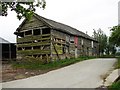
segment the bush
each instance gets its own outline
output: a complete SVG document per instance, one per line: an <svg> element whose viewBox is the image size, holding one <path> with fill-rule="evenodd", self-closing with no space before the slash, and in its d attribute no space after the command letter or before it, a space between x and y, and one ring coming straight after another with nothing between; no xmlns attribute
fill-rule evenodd
<svg viewBox="0 0 120 90"><path fill-rule="evenodd" d="M120 56L120 52L119 52L115 54L117 55L115 56Z"/></svg>

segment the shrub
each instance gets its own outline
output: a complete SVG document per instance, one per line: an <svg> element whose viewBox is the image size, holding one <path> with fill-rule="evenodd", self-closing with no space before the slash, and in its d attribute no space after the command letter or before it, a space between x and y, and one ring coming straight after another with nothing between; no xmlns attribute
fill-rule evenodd
<svg viewBox="0 0 120 90"><path fill-rule="evenodd" d="M120 52L118 52L117 51L116 56L120 56Z"/></svg>

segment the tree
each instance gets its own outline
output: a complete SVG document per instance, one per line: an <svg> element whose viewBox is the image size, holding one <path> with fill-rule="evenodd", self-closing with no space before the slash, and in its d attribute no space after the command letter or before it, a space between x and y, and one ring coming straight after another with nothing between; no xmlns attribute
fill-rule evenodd
<svg viewBox="0 0 120 90"><path fill-rule="evenodd" d="M98 31L94 30L93 34L93 38L97 40L99 43L99 50L101 55L104 55L104 53L108 55L112 54L113 56L116 52L115 43L114 45L113 40L111 43L112 38L107 36L101 29L96 30ZM120 35L120 34L119 33L119 35ZM119 38L119 40L120 40L120 39Z"/></svg>
<svg viewBox="0 0 120 90"><path fill-rule="evenodd" d="M103 53L106 52L107 44L108 37L107 36L101 29L96 30L98 31L94 30L93 34L93 38L97 40L99 43L99 47L100 55L101 55L105 54Z"/></svg>
<svg viewBox="0 0 120 90"><path fill-rule="evenodd" d="M115 45L114 44L110 42L110 38L108 38L108 40L106 50L106 54L108 55L113 54L111 55L115 55L116 51Z"/></svg>
<svg viewBox="0 0 120 90"><path fill-rule="evenodd" d="M113 26L111 30L112 32L110 38L110 42L116 46L120 46L120 26L114 26L114 28Z"/></svg>
<svg viewBox="0 0 120 90"><path fill-rule="evenodd" d="M8 9L9 7L11 11L15 11L17 13L17 17L19 20L23 17L27 18L28 19L32 16L36 9L36 7L39 7L44 9L46 5L46 4L45 0L10 0L11 2L8 2L9 0L4 0L0 0L0 7L2 7L1 15L3 16L7 16L8 14ZM8 1L6 2L4 1Z"/></svg>

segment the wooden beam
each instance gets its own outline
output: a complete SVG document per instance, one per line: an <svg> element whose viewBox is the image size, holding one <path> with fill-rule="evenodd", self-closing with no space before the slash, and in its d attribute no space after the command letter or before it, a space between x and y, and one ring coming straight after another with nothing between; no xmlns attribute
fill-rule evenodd
<svg viewBox="0 0 120 90"><path fill-rule="evenodd" d="M52 62L52 44L53 40L52 33L53 30L51 28L50 33L50 53L51 51L50 55L50 59Z"/></svg>
<svg viewBox="0 0 120 90"><path fill-rule="evenodd" d="M58 58L60 61L60 58L56 48L53 42L52 44L53 46Z"/></svg>

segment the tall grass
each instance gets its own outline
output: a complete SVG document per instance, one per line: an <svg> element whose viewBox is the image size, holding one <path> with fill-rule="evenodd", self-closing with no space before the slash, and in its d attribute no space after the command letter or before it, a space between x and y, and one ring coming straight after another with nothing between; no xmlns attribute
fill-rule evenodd
<svg viewBox="0 0 120 90"><path fill-rule="evenodd" d="M41 61L37 59L37 60L33 58L28 58L27 56L27 59L22 60L18 62L16 61L17 62L13 62L13 64L12 64L14 68L18 68L31 69L38 69L43 70L54 69L62 67L67 66L80 61L91 59L96 58L94 57L83 57L75 58L60 60L47 63L46 64L41 62Z"/></svg>

